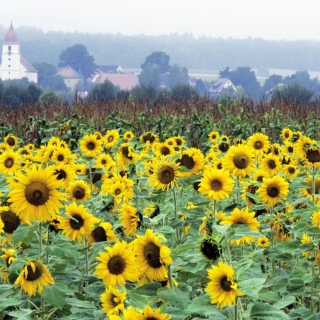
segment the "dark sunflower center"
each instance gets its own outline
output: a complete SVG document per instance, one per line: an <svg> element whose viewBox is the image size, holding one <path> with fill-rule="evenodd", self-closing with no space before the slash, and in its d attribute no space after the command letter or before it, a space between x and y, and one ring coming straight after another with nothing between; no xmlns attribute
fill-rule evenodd
<svg viewBox="0 0 320 320"><path fill-rule="evenodd" d="M170 149L167 147L163 146L160 151L160 152L162 155L166 155L170 154Z"/></svg>
<svg viewBox="0 0 320 320"><path fill-rule="evenodd" d="M180 160L181 161L179 161L181 165L189 169L192 169L194 167L195 163L194 158L187 155L183 155Z"/></svg>
<svg viewBox="0 0 320 320"><path fill-rule="evenodd" d="M280 151L278 147L274 147L273 150L273 152L275 155L279 155Z"/></svg>
<svg viewBox="0 0 320 320"><path fill-rule="evenodd" d="M109 261L107 266L110 273L117 275L122 274L124 271L126 266L126 262L125 261L121 256L115 255L117 256L112 257Z"/></svg>
<svg viewBox="0 0 320 320"><path fill-rule="evenodd" d="M222 163L218 163L217 168L219 170L221 170L223 167Z"/></svg>
<svg viewBox="0 0 320 320"><path fill-rule="evenodd" d="M150 242L144 246L144 256L149 266L150 266L153 268L158 268L162 266L161 262L160 261L160 249L157 245L152 242Z"/></svg>
<svg viewBox="0 0 320 320"><path fill-rule="evenodd" d="M95 143L93 142L88 142L86 146L88 150L94 150L95 148Z"/></svg>
<svg viewBox="0 0 320 320"><path fill-rule="evenodd" d="M67 175L65 171L61 169L60 170L56 170L54 173L54 175L55 175L57 176L57 180L61 180L67 178Z"/></svg>
<svg viewBox="0 0 320 320"><path fill-rule="evenodd" d="M102 159L101 162L102 165L104 165L108 162L104 159Z"/></svg>
<svg viewBox="0 0 320 320"><path fill-rule="evenodd" d="M84 220L81 216L80 214L74 214L72 215L73 219L70 219L70 225L73 230L79 230L84 224Z"/></svg>
<svg viewBox="0 0 320 320"><path fill-rule="evenodd" d="M221 190L223 185L221 181L217 179L215 179L211 181L211 186L212 190L217 191Z"/></svg>
<svg viewBox="0 0 320 320"><path fill-rule="evenodd" d="M13 146L15 145L15 139L11 137L9 137L6 142L7 142L8 145L12 147Z"/></svg>
<svg viewBox="0 0 320 320"><path fill-rule="evenodd" d="M267 164L270 169L275 169L276 168L276 164L274 160L273 159L269 159L271 160L268 160Z"/></svg>
<svg viewBox="0 0 320 320"><path fill-rule="evenodd" d="M116 195L120 195L121 193L121 189L116 189L114 193Z"/></svg>
<svg viewBox="0 0 320 320"><path fill-rule="evenodd" d="M294 174L296 171L294 167L290 167L289 166L288 171L290 174Z"/></svg>
<svg viewBox="0 0 320 320"><path fill-rule="evenodd" d="M150 133L148 133L144 135L142 139L144 142L145 144L148 140L150 143L154 142L155 138L155 136Z"/></svg>
<svg viewBox="0 0 320 320"><path fill-rule="evenodd" d="M49 190L48 188L43 182L39 181L33 181L26 186L25 193L26 200L31 204L35 206L38 206L42 205L48 201L49 197Z"/></svg>
<svg viewBox="0 0 320 320"><path fill-rule="evenodd" d="M7 158L4 163L5 167L8 168L12 168L14 164L14 159L12 158Z"/></svg>
<svg viewBox="0 0 320 320"><path fill-rule="evenodd" d="M232 290L231 285L232 284L231 281L228 281L226 276L222 278L220 284L223 290L228 292Z"/></svg>
<svg viewBox="0 0 320 320"><path fill-rule="evenodd" d="M279 186L275 184L270 184L267 188L267 195L272 198L278 197L280 193Z"/></svg>
<svg viewBox="0 0 320 320"><path fill-rule="evenodd" d="M80 186L76 186L73 190L73 197L79 200L83 199L85 196L85 190Z"/></svg>
<svg viewBox="0 0 320 320"><path fill-rule="evenodd" d="M129 148L126 146L124 146L121 151L122 151L123 156L130 160L134 159L131 157L133 156L129 156Z"/></svg>
<svg viewBox="0 0 320 320"><path fill-rule="evenodd" d="M320 162L320 150L316 149L308 149L306 152L306 157L309 162L313 163Z"/></svg>
<svg viewBox="0 0 320 320"><path fill-rule="evenodd" d="M248 166L249 162L249 158L248 158L247 154L243 153L238 153L234 156L233 161L234 165L239 169L244 169Z"/></svg>
<svg viewBox="0 0 320 320"><path fill-rule="evenodd" d="M168 184L174 180L174 169L168 166L165 166L159 173L158 177L160 182L163 184Z"/></svg>
<svg viewBox="0 0 320 320"><path fill-rule="evenodd" d="M224 143L220 143L218 147L220 151L224 153L228 151L230 146L229 145L228 143L222 142Z"/></svg>
<svg viewBox="0 0 320 320"><path fill-rule="evenodd" d="M234 222L234 224L247 224L247 223L246 219L239 217L241 218L236 219Z"/></svg>
<svg viewBox="0 0 320 320"><path fill-rule="evenodd" d="M284 136L287 140L290 136L288 131L287 130L284 134Z"/></svg>
<svg viewBox="0 0 320 320"><path fill-rule="evenodd" d="M288 152L291 153L293 153L294 149L292 146L289 146L288 148Z"/></svg>
<svg viewBox="0 0 320 320"><path fill-rule="evenodd" d="M177 145L180 146L182 145L182 140L178 138L176 139L175 140Z"/></svg>
<svg viewBox="0 0 320 320"><path fill-rule="evenodd" d="M113 136L109 136L107 140L110 144L114 139L114 137Z"/></svg>
<svg viewBox="0 0 320 320"><path fill-rule="evenodd" d="M201 244L200 250L204 256L211 260L216 260L220 255L220 250L217 244L211 242L207 240L204 240Z"/></svg>
<svg viewBox="0 0 320 320"><path fill-rule="evenodd" d="M11 234L12 233L17 229L20 224L20 219L14 212L10 211L5 211L1 213L1 219L4 225L3 230L7 233Z"/></svg>
<svg viewBox="0 0 320 320"><path fill-rule="evenodd" d="M95 241L96 242L100 242L107 241L107 236L105 231L103 227L99 226L93 230L91 234L93 238Z"/></svg>
<svg viewBox="0 0 320 320"><path fill-rule="evenodd" d="M211 137L212 140L215 140L217 138L216 134L212 134Z"/></svg>
<svg viewBox="0 0 320 320"><path fill-rule="evenodd" d="M258 150L262 149L264 145L263 145L262 141L255 141L253 145L254 149Z"/></svg>
<svg viewBox="0 0 320 320"><path fill-rule="evenodd" d="M34 281L40 278L43 272L41 264L35 261L33 261L33 262L35 266L35 270L34 271L30 265L27 266L27 271L28 273L26 279L28 281Z"/></svg>
<svg viewBox="0 0 320 320"><path fill-rule="evenodd" d="M59 161L63 161L64 160L64 156L60 154L59 156L58 154L57 160Z"/></svg>

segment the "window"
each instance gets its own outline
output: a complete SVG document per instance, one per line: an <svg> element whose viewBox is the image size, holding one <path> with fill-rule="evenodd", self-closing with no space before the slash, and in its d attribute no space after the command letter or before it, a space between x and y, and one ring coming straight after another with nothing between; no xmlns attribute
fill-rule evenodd
<svg viewBox="0 0 320 320"><path fill-rule="evenodd" d="M8 51L11 51L11 46L8 46Z"/></svg>
<svg viewBox="0 0 320 320"><path fill-rule="evenodd" d="M8 65L8 67L11 67L11 65Z"/></svg>

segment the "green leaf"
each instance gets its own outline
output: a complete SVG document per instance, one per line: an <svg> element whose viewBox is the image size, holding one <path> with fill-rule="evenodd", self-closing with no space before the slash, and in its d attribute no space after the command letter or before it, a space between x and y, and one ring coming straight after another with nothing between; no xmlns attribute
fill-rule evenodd
<svg viewBox="0 0 320 320"><path fill-rule="evenodd" d="M44 291L41 296L43 297L43 299L51 305L62 310L62 308L65 302L65 294L67 286L65 283L60 282L53 285L47 286L44 287Z"/></svg>
<svg viewBox="0 0 320 320"><path fill-rule="evenodd" d="M289 278L288 282L286 287L288 292L289 292L292 294L301 295L303 294L305 290L305 286L304 281L300 278L295 278L291 279Z"/></svg>
<svg viewBox="0 0 320 320"><path fill-rule="evenodd" d="M243 237L244 236L249 236L259 238L263 236L260 232L257 232L250 229L248 225L244 224L239 224L237 225L232 225L228 231L230 234L228 237L233 240L237 240Z"/></svg>
<svg viewBox="0 0 320 320"><path fill-rule="evenodd" d="M70 305L75 307L87 309L91 309L95 308L95 307L93 303L94 302L79 300L75 298L66 298L66 300L65 302Z"/></svg>
<svg viewBox="0 0 320 320"><path fill-rule="evenodd" d="M273 304L273 307L277 309L282 309L286 307L291 304L296 302L296 300L295 296L286 296L284 297L280 300L279 300Z"/></svg>
<svg viewBox="0 0 320 320"><path fill-rule="evenodd" d="M188 293L184 292L181 290L177 288L171 289L164 287L160 288L157 292L158 297L165 301L166 302L170 302L170 304L180 309L184 310L186 306L189 302L189 297Z"/></svg>
<svg viewBox="0 0 320 320"><path fill-rule="evenodd" d="M17 243L22 242L25 244L29 244L31 241L34 236L35 238L35 232L39 226L35 223L31 225L32 226L25 224L20 224L18 228L13 232L13 239L14 243Z"/></svg>
<svg viewBox="0 0 320 320"><path fill-rule="evenodd" d="M254 278L246 280L239 282L239 285L238 289L242 292L248 297L254 301L255 301L258 299L258 295L260 291L263 287L264 282L265 284L266 279L262 278Z"/></svg>
<svg viewBox="0 0 320 320"><path fill-rule="evenodd" d="M157 295L157 291L160 287L161 289L161 284L158 282L149 282L143 285L138 287L135 291L137 293L141 295L151 296L155 296Z"/></svg>
<svg viewBox="0 0 320 320"><path fill-rule="evenodd" d="M24 301L22 300L11 297L12 298L8 298L2 299L0 301L0 311L2 311L9 307L14 306L18 306L24 303Z"/></svg>
<svg viewBox="0 0 320 320"><path fill-rule="evenodd" d="M145 306L149 304L149 301L147 297L140 294L135 293L131 292L128 295L128 296L130 300L130 305L131 305L135 308L143 309Z"/></svg>
<svg viewBox="0 0 320 320"><path fill-rule="evenodd" d="M288 315L283 312L276 309L269 305L264 303L258 302L253 305L251 309L250 318L254 318L256 320L273 320L275 319L280 320L284 320L289 319Z"/></svg>
<svg viewBox="0 0 320 320"><path fill-rule="evenodd" d="M301 241L297 240L288 240L290 241L281 242L274 247L283 253L293 253L301 245Z"/></svg>
<svg viewBox="0 0 320 320"><path fill-rule="evenodd" d="M16 318L20 320L26 320L33 319L35 318L31 317L36 311L35 310L19 308L20 309L16 311L12 311L7 314L10 316Z"/></svg>
<svg viewBox="0 0 320 320"><path fill-rule="evenodd" d="M76 260L80 258L79 255L79 254L71 242L64 242L59 245L61 246L56 245L52 245L44 247L44 250L48 255L63 258L68 258L74 259Z"/></svg>

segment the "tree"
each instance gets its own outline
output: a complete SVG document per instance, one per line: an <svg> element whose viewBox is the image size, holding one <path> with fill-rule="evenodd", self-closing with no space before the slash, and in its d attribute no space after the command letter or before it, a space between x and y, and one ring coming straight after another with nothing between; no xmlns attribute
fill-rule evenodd
<svg viewBox="0 0 320 320"><path fill-rule="evenodd" d="M273 74L266 79L262 88L264 93L265 93L270 90L271 90L277 86L277 85L283 81L283 77L280 75Z"/></svg>
<svg viewBox="0 0 320 320"><path fill-rule="evenodd" d="M314 95L314 91L313 90L306 87L306 86L296 83L294 84L284 85L276 87L273 91L272 94L271 103L275 103L282 100L283 101L291 103L303 104L307 104L311 99Z"/></svg>
<svg viewBox="0 0 320 320"><path fill-rule="evenodd" d="M188 84L186 85L177 85L176 87L172 88L171 99L176 100L174 101L182 102L184 103L193 98L197 95L196 89L192 87Z"/></svg>
<svg viewBox="0 0 320 320"><path fill-rule="evenodd" d="M161 82L161 76L160 69L151 63L148 63L144 68L142 72L139 75L139 84L145 87L153 87L157 89L160 86Z"/></svg>
<svg viewBox="0 0 320 320"><path fill-rule="evenodd" d="M295 84L297 83L306 87L310 88L314 88L318 83L318 79L316 78L312 79L310 78L310 74L306 71L296 71L293 75L285 77L283 81L284 84Z"/></svg>
<svg viewBox="0 0 320 320"><path fill-rule="evenodd" d="M88 100L93 102L95 101L99 101L97 102L103 101L107 102L116 99L117 88L113 83L108 80L107 80L100 84L96 84L89 92L88 96Z"/></svg>
<svg viewBox="0 0 320 320"><path fill-rule="evenodd" d="M59 67L64 67L68 65L78 72L83 75L85 79L89 78L93 74L97 67L94 61L93 56L89 54L87 48L81 44L77 44L67 48L60 54L59 61Z"/></svg>
<svg viewBox="0 0 320 320"><path fill-rule="evenodd" d="M144 70L148 65L149 64L153 65L155 68L159 69L160 74L163 74L169 71L170 67L169 62L170 58L169 54L168 56L165 52L159 51L157 51L152 53L148 56L147 57L145 61L141 66L142 70Z"/></svg>
<svg viewBox="0 0 320 320"><path fill-rule="evenodd" d="M227 67L224 69L219 71L219 78L229 78L232 71L231 71L229 67Z"/></svg>
<svg viewBox="0 0 320 320"><path fill-rule="evenodd" d="M182 85L187 85L189 82L188 69L184 67L181 68L176 64L170 68L170 73L169 73L166 78L168 88L173 88L179 85L184 86Z"/></svg>

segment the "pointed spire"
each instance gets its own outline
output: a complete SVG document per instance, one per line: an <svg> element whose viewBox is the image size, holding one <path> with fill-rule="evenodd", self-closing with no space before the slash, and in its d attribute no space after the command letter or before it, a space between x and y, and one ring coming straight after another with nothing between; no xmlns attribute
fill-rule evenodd
<svg viewBox="0 0 320 320"><path fill-rule="evenodd" d="M12 21L11 19L11 23L10 28L5 36L3 44L9 45L7 44L14 45L19 44L17 35L13 28Z"/></svg>

